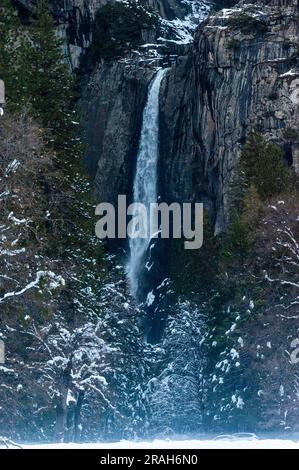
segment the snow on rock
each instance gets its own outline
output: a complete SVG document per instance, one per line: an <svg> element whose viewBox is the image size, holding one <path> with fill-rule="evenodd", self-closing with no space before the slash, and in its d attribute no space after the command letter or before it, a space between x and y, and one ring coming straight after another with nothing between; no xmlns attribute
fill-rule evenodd
<svg viewBox="0 0 299 470"><path fill-rule="evenodd" d="M293 69L289 70L289 71L285 73L280 75L279 78L286 78L290 77L299 76L299 71L294 69Z"/></svg>
<svg viewBox="0 0 299 470"><path fill-rule="evenodd" d="M193 40L193 34L198 25L208 17L210 10L211 6L208 2L204 0L198 1L185 0L185 4L189 7L190 14L189 12L183 19L176 18L172 20L162 20L162 25L164 25L166 29L170 29L176 38L169 41L179 44L190 44ZM157 40L163 41L166 40L162 37Z"/></svg>
<svg viewBox="0 0 299 470"><path fill-rule="evenodd" d="M239 15L244 13L244 12L252 17L256 18L265 16L265 12L260 10L255 6L257 5L250 4L246 4L241 7L227 8L222 9L219 13L216 14L217 17L221 19L230 19L231 17Z"/></svg>

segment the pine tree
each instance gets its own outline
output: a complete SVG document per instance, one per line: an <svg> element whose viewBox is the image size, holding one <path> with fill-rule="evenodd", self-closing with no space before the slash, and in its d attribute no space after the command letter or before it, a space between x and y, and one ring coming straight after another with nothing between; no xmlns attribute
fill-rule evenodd
<svg viewBox="0 0 299 470"><path fill-rule="evenodd" d="M241 213L234 209L231 214L229 227L222 247L221 254L223 260L226 268L236 265L242 264L246 258L248 251L249 246L248 237L249 231L250 229L244 220Z"/></svg>
<svg viewBox="0 0 299 470"><path fill-rule="evenodd" d="M241 160L247 180L251 183L253 183L260 197L264 200L278 194L287 188L289 181L289 173L286 164L284 163L282 151L277 145L267 142L261 134L257 133L253 133L249 138L243 150Z"/></svg>
<svg viewBox="0 0 299 470"><path fill-rule="evenodd" d="M250 244L253 242L257 229L261 221L261 217L263 210L263 204L261 199L256 188L252 182L244 198L244 206L242 214L242 219L245 226L246 224L248 228L247 235L247 239Z"/></svg>
<svg viewBox="0 0 299 470"><path fill-rule="evenodd" d="M47 0L39 0L36 13L37 19L30 27L27 35L23 38L19 54L20 68L20 72L22 83L23 100L29 100L36 116L44 126L56 133L65 133L70 123L69 115L71 102L74 97L74 83L64 57L63 48L63 41L57 37L53 19L49 12Z"/></svg>
<svg viewBox="0 0 299 470"><path fill-rule="evenodd" d="M20 28L20 24L17 13L10 0L1 0L0 15L0 78L5 81L6 91L6 96L10 101L12 94L16 93L17 83L17 75L16 70L17 66L16 55L16 44Z"/></svg>
<svg viewBox="0 0 299 470"><path fill-rule="evenodd" d="M213 282L218 268L219 242L217 238L214 234L214 228L208 213L204 212L204 219L203 232L204 236L203 245L199 250L188 250L184 249L184 239L175 239L171 240L171 256L169 266L169 272L175 291L179 295L185 295L189 296L205 294L213 286ZM182 277L182 267L184 267L184 274Z"/></svg>

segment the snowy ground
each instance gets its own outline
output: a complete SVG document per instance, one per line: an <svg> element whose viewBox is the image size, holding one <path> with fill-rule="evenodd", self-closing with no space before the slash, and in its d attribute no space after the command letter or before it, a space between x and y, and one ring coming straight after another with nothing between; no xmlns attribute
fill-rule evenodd
<svg viewBox="0 0 299 470"><path fill-rule="evenodd" d="M137 442L133 441L124 441L107 443L95 443L77 444L73 443L63 444L49 444L27 445L22 445L23 448L30 449L54 449L58 448L73 449L84 449L88 448L93 449L299 449L299 440L269 439L259 439L255 436L251 437L243 438L224 436L223 437L209 440L179 440L175 441L169 440L158 440Z"/></svg>

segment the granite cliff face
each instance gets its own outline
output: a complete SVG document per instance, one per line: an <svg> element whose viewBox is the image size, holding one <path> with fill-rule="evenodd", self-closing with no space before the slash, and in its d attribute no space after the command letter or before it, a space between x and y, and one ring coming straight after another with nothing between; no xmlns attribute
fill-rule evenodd
<svg viewBox="0 0 299 470"><path fill-rule="evenodd" d="M298 140L289 141L285 137L286 129L296 129L298 124L298 92L299 80L298 59L298 4L292 1L283 6L274 1L269 5L241 5L233 10L222 11L210 17L197 31L191 52L185 57L179 59L172 69L162 97L162 127L163 131L161 163L161 188L168 200L203 200L213 213L217 232L224 229L228 216L228 189L232 173L246 138L253 129L257 129L270 139L284 146L289 163L299 169ZM262 32L253 26L251 31L244 31L232 19L242 13L266 25Z"/></svg>
<svg viewBox="0 0 299 470"><path fill-rule="evenodd" d="M97 10L108 3L114 4L117 0L49 0L49 5L57 26L60 35L67 38L67 52L72 68L77 69L80 65L80 59L86 51L92 40L93 23ZM203 0L164 0L142 0L138 3L147 10L152 12L158 15L162 22L163 35L177 39L177 21L181 22L182 34L178 36L178 40L185 42L190 30L190 23L193 30L199 15L208 11L209 7L209 1ZM37 0L13 0L19 11L20 16L24 22L28 22L34 17ZM160 35L160 30L158 35L154 37L148 37L144 35L144 42L156 42Z"/></svg>
<svg viewBox="0 0 299 470"><path fill-rule="evenodd" d="M86 161L88 169L94 175L97 200L116 203L118 194L125 194L131 197L133 182L133 176L142 118L142 112L146 101L148 84L155 73L155 69L138 66L127 65L123 62L115 62L111 64L101 64L93 74L86 88L82 102L84 114L85 139L87 143L87 154Z"/></svg>
<svg viewBox="0 0 299 470"><path fill-rule="evenodd" d="M298 118L298 3L292 0L283 5L276 1L248 5L242 2L232 10L224 10L212 15L199 26L193 42L186 54L186 46L175 54L176 58L161 55L146 61L146 56L118 61L112 65L100 64L93 74L88 85L85 98L86 128L89 167L93 170L98 199L112 200L120 190L129 195L135 162L137 139L147 88L157 66L173 64L162 86L161 103L159 192L166 201L203 201L213 217L216 234L224 229L228 220L228 189L234 167L246 138L254 128L259 130L267 137L283 146L289 163L299 168L298 140L286 138L287 131L296 129ZM238 24L239 15L246 15L248 21L253 20L251 29Z"/></svg>
<svg viewBox="0 0 299 470"><path fill-rule="evenodd" d="M80 58L90 43L92 34L92 24L95 13L98 8L106 4L107 0L49 0L49 5L58 29L59 33L62 37L67 37L67 52L71 65L74 69L78 67L80 63ZM37 2L34 0L13 0L18 9L20 16L24 22L29 22L34 15Z"/></svg>
<svg viewBox="0 0 299 470"><path fill-rule="evenodd" d="M126 194L131 197L134 172L143 112L149 85L156 72L157 67L170 67L181 53L185 54L189 50L192 38L190 32L194 27L194 18L188 18L191 11L191 2L160 1L142 3L155 10L160 18L158 30L151 33L144 31L143 38L144 44L137 49L128 51L124 57L115 59L108 62L102 60L96 65L84 87L82 101L82 108L85 139L87 146L87 165L95 180L96 197L100 201L115 202L118 194ZM207 14L208 4L198 0L195 14L203 18ZM176 14L176 18L185 18L185 22L180 22L174 34L172 19ZM176 92L180 95L183 91L180 84ZM157 37L164 33L164 37Z"/></svg>

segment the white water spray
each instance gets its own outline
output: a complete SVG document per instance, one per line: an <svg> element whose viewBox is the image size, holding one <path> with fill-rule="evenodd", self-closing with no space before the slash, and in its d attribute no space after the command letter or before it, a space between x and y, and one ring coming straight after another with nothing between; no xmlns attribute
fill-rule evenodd
<svg viewBox="0 0 299 470"><path fill-rule="evenodd" d="M142 203L146 208L149 214L150 204L157 202L157 167L159 152L159 95L161 82L168 69L159 69L150 87L146 105L144 109L141 134L137 158L136 171L133 190L134 203ZM137 237L135 238L130 238L130 257L128 269L128 273L132 291L135 296L137 294L138 286L138 278L144 257L150 242L151 236L149 230L149 226L146 238ZM140 230L139 226L136 230Z"/></svg>

